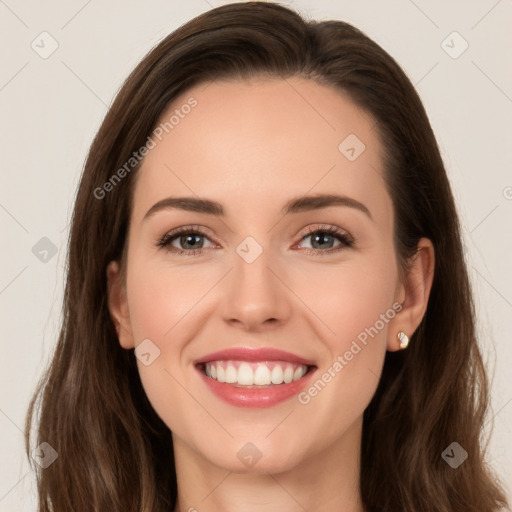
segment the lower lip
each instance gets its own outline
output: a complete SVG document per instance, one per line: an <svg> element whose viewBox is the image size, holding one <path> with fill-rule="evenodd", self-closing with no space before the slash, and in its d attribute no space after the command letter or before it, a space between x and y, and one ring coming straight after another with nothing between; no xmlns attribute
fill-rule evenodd
<svg viewBox="0 0 512 512"><path fill-rule="evenodd" d="M264 408L273 406L298 394L308 383L312 375L316 369L311 369L299 380L286 384L285 383L258 388L240 387L230 384L220 382L207 376L200 368L196 368L205 383L216 396L233 406L249 408Z"/></svg>

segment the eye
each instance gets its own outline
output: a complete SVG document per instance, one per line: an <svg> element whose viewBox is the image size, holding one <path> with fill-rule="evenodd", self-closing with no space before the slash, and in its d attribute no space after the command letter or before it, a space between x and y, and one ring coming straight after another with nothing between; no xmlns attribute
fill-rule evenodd
<svg viewBox="0 0 512 512"><path fill-rule="evenodd" d="M316 225L311 227L306 230L306 234L302 234L301 243L310 238L312 247L306 247L306 252L318 255L324 255L333 253L354 245L354 239L350 234L334 226L320 226ZM167 233L157 242L157 246L177 255L196 256L201 254L204 248L204 239L209 240L207 234L198 226L184 226ZM332 244L336 239L339 243L337 247L332 248ZM177 243L180 247L175 247Z"/></svg>
<svg viewBox="0 0 512 512"><path fill-rule="evenodd" d="M346 247L352 247L354 244L354 239L350 234L334 226L323 227L315 226L308 228L307 233L301 237L301 241L311 239L311 248L306 247L307 251L316 254L331 254L339 251ZM338 240L340 242L337 247L332 248L332 244L334 240Z"/></svg>
<svg viewBox="0 0 512 512"><path fill-rule="evenodd" d="M186 227L179 228L168 233L157 242L157 246L164 248L170 252L180 255L194 256L201 254L203 247L204 249L202 238L208 239L206 234L197 226L184 226ZM182 248L176 247L174 243L180 244Z"/></svg>

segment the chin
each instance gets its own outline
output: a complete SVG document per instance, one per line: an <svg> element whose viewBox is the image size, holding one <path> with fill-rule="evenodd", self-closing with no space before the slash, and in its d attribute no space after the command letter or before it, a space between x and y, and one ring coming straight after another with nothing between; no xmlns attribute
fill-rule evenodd
<svg viewBox="0 0 512 512"><path fill-rule="evenodd" d="M237 473L254 475L270 473L274 474L286 472L301 464L301 462L305 456L303 452L303 446L300 451L289 444L285 445L271 442L267 439L254 436L252 442L250 437L246 437L242 440L230 440L230 444L218 443L219 450L215 450L215 452L203 453L203 457L209 459L212 464L225 470Z"/></svg>

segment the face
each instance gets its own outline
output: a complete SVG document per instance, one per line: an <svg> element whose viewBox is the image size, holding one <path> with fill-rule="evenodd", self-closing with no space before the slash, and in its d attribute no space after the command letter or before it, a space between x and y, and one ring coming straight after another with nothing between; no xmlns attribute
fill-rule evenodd
<svg viewBox="0 0 512 512"><path fill-rule="evenodd" d="M210 464L234 471L286 471L334 447L353 446L359 438L362 416L377 387L386 350L398 349L397 332L402 329L410 335L421 317L407 307L407 287L400 281L393 243L393 207L383 179L382 148L374 121L339 91L302 78L204 83L183 93L162 117L164 123L178 109L179 115L146 156L136 181L129 231L125 282L115 261L108 267L110 304L122 347L135 348L142 385L155 410L172 431L175 445ZM199 199L218 203L212 213L211 202L205 206ZM249 457L262 457L252 468ZM167 198L192 200L170 203Z"/></svg>

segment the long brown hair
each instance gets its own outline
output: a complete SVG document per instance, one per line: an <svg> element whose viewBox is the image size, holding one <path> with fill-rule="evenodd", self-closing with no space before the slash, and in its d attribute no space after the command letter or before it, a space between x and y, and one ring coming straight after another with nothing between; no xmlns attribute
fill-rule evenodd
<svg viewBox="0 0 512 512"><path fill-rule="evenodd" d="M217 7L184 24L153 48L126 80L92 143L76 197L69 243L62 327L53 358L30 403L26 424L26 455L32 451L29 433L39 404L40 414L36 445L46 441L59 453L56 461L44 470L29 460L36 470L40 512L86 511L159 512L174 510L177 488L171 432L151 407L141 384L133 352L121 348L107 305L106 267L110 261L123 258L138 164L106 193L94 193L144 145L170 101L195 84L221 78L234 79L263 75L281 78L301 76L345 92L374 119L385 150L386 183L394 204L396 253L403 269L422 236L431 239L435 248L435 272L427 311L407 350L387 354L378 390L364 413L360 486L364 506L371 512L493 512L507 505L503 489L484 461L486 446L481 434L489 403L488 379L476 337L474 303L463 255L459 223L450 185L431 126L415 89L397 63L383 49L356 28L341 21L307 21L294 11L272 3L246 2ZM440 455L455 440L467 453L469 458L455 470Z"/></svg>

